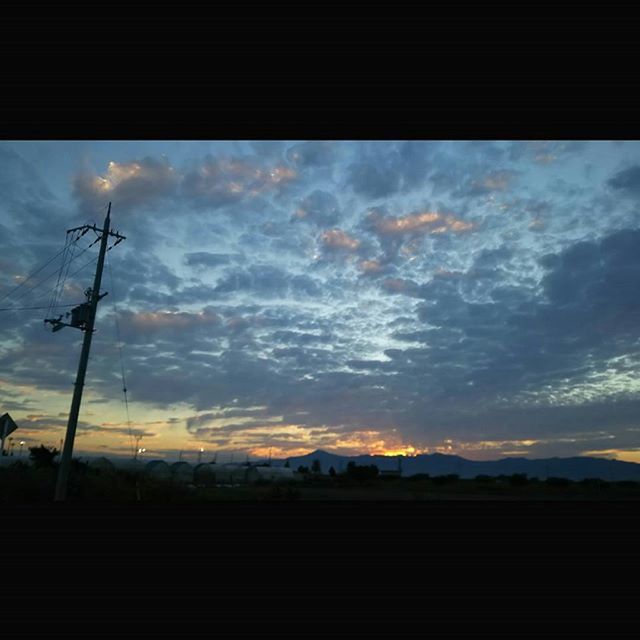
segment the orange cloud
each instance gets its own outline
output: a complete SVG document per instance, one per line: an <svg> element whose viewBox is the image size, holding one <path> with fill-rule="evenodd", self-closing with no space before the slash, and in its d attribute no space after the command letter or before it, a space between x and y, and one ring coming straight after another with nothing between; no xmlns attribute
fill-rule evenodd
<svg viewBox="0 0 640 640"><path fill-rule="evenodd" d="M380 272L383 268L381 264L378 260L374 259L372 260L365 260L361 261L359 265L362 271L367 274L372 274Z"/></svg>
<svg viewBox="0 0 640 640"><path fill-rule="evenodd" d="M384 217L374 213L372 217L374 229L381 235L397 235L411 233L427 233L436 234L450 231L457 233L469 231L474 228L474 224L459 219L452 215L445 215L438 212L429 212L424 212L411 214L403 217Z"/></svg>
<svg viewBox="0 0 640 640"><path fill-rule="evenodd" d="M131 321L134 326L139 329L148 330L171 328L186 329L198 324L215 324L220 320L217 314L205 310L199 313L177 312L143 312L132 314Z"/></svg>
<svg viewBox="0 0 640 640"><path fill-rule="evenodd" d="M355 251L360 245L360 241L352 237L345 232L339 229L333 229L323 233L321 236L321 241L326 247L334 249L341 249L351 251Z"/></svg>

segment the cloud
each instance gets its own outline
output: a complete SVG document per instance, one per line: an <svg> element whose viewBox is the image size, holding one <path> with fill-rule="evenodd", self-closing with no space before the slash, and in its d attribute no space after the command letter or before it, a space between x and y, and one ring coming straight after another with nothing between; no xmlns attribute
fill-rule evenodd
<svg viewBox="0 0 640 640"><path fill-rule="evenodd" d="M292 216L292 221L306 221L311 222L319 226L330 226L335 224L340 217L341 213L339 208L337 199L332 194L320 190L316 190L300 201Z"/></svg>
<svg viewBox="0 0 640 640"><path fill-rule="evenodd" d="M298 144L291 147L287 150L286 156L289 162L300 167L307 167L324 166L332 164L336 159L336 147L335 143L328 141L313 141Z"/></svg>
<svg viewBox="0 0 640 640"><path fill-rule="evenodd" d="M346 232L340 229L331 229L321 234L320 241L325 249L331 251L337 251L352 252L357 250L360 246L360 240L353 237Z"/></svg>
<svg viewBox="0 0 640 640"><path fill-rule="evenodd" d="M469 180L464 186L456 191L454 195L468 197L475 197L489 194L495 192L505 192L509 190L518 174L514 171L504 170L497 170L488 173L483 176Z"/></svg>
<svg viewBox="0 0 640 640"><path fill-rule="evenodd" d="M412 142L259 143L207 144L215 154L172 154L173 179L166 177L167 161L124 161L89 176L76 190L76 202L86 207L99 192L97 178L107 181L107 190L125 199L130 210L151 210L162 223L151 230L144 215L129 215L122 231L129 239L111 253L114 287L106 273L103 287L111 293L101 306L89 372L91 388L101 390L96 400L122 395L110 297L117 299L129 389L141 409L181 407L182 418L198 413L227 430L201 433L212 441L261 444L268 436L286 446L313 447L318 443L373 448L394 428L417 447L449 438L468 444L493 442L534 451L607 450L598 432L614 433L622 442L624 429L631 427L639 390L635 378L639 312L634 284L639 281L638 232L627 202L621 210L618 196L635 193L629 168L610 177L592 154L593 173L588 181L576 163L563 173L563 161L575 152L524 143L520 158L508 143ZM81 335L70 330L54 334L42 331L42 319L37 314L0 316L1 401L18 413L39 414L45 393L67 397L77 366ZM57 201L36 167L0 153L0 181L10 194L0 210L4 241L0 285L9 286L57 250L48 237L75 224L73 200ZM563 443L583 425L593 432L576 443ZM385 197L381 206L361 212L362 199ZM91 281L77 277L72 283L78 292ZM251 147L256 155L239 155Z"/></svg>
<svg viewBox="0 0 640 640"><path fill-rule="evenodd" d="M369 225L378 235L400 235L418 233L441 234L449 231L460 233L473 230L476 226L471 222L466 222L454 216L431 211L418 212L402 217L384 217L375 211L368 215L367 221Z"/></svg>
<svg viewBox="0 0 640 640"><path fill-rule="evenodd" d="M376 276L381 274L387 270L387 267L378 259L372 259L368 260L364 260L360 261L359 266L362 271L363 275L368 276Z"/></svg>
<svg viewBox="0 0 640 640"><path fill-rule="evenodd" d="M314 297L320 295L320 288L318 284L312 277L305 274L292 274L280 268L269 265L253 265L245 269L228 271L218 282L214 290L216 294L227 294L241 292L248 292L266 297L307 296Z"/></svg>
<svg viewBox="0 0 640 640"><path fill-rule="evenodd" d="M281 189L298 176L295 170L283 164L265 166L261 160L255 156L222 158L209 155L194 169L185 174L181 187L181 193L193 206L210 207L220 207L249 198L254 198L265 192Z"/></svg>
<svg viewBox="0 0 640 640"><path fill-rule="evenodd" d="M193 252L185 254L184 259L186 265L194 267L204 268L215 267L227 264L233 259L238 257L230 254L223 254L200 251L202 252Z"/></svg>
<svg viewBox="0 0 640 640"><path fill-rule="evenodd" d="M200 325L204 325L217 324L220 320L219 316L210 309L206 309L200 313L177 312L142 312L127 314L126 319L135 330L147 332L160 331L168 329L188 330Z"/></svg>
<svg viewBox="0 0 640 640"><path fill-rule="evenodd" d="M378 199L387 197L399 191L401 186L401 176L399 172L393 169L385 169L370 163L354 163L348 169L348 183L356 194L363 196L369 199Z"/></svg>
<svg viewBox="0 0 640 640"><path fill-rule="evenodd" d="M284 163L268 157L255 156L218 156L208 155L191 163L190 168L175 168L166 157L155 158L147 156L141 160L122 162L110 161L104 174L97 175L85 170L75 177L73 193L83 212L95 213L105 206L107 201L112 201L119 210L147 209L153 205L173 201L177 204L187 204L193 207L220 208L244 201L279 192L298 177L296 170Z"/></svg>
<svg viewBox="0 0 640 640"><path fill-rule="evenodd" d="M429 175L438 160L442 143L437 141L407 141L398 143L388 142L376 142L364 144L358 160L347 167L347 177L346 184L351 187L356 194L368 199L377 199L389 197L395 194L406 193L423 187L427 184Z"/></svg>
<svg viewBox="0 0 640 640"><path fill-rule="evenodd" d="M545 166L562 160L571 155L583 150L588 143L587 141L544 141L519 141L511 143L508 152L509 157L513 161L519 161L525 159L529 159L538 165Z"/></svg>
<svg viewBox="0 0 640 640"><path fill-rule="evenodd" d="M421 251L421 238L427 236L442 237L450 234L459 235L475 230L478 226L476 222L463 220L451 214L428 210L415 212L405 216L397 217L388 215L385 209L375 208L370 211L361 224L362 228L377 237L384 254L380 259L385 264L397 263L399 259L404 260Z"/></svg>
<svg viewBox="0 0 640 640"><path fill-rule="evenodd" d="M640 166L636 165L621 171L608 180L608 185L614 189L627 195L634 196L640 195Z"/></svg>
<svg viewBox="0 0 640 640"><path fill-rule="evenodd" d="M401 294L415 297L419 297L419 287L415 282L407 279L397 278L388 278L381 282L382 289L393 294Z"/></svg>
<svg viewBox="0 0 640 640"><path fill-rule="evenodd" d="M94 213L104 207L107 201L112 201L119 210L130 210L137 207L147 207L161 199L175 194L179 180L179 174L166 158L157 159L148 157L139 160L123 163L113 161L109 162L106 173L102 175L94 175L84 172L74 178L73 193L84 211Z"/></svg>

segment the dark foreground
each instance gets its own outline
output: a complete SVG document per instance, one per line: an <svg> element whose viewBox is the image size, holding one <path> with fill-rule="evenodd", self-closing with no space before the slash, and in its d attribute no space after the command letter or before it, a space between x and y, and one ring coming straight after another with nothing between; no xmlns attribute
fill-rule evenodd
<svg viewBox="0 0 640 640"><path fill-rule="evenodd" d="M629 481L614 482L595 479L572 481L561 478L551 478L544 480L522 476L479 477L475 479L461 479L455 476L416 476L405 478L378 478L359 480L344 476L308 476L299 482L277 483L264 481L253 484L207 486L154 478L119 470L113 471L95 470L77 464L70 477L68 501L85 501L173 503L179 502L303 500L308 501L383 501L470 500L531 501L594 500L633 501L640 500L640 483ZM0 469L0 501L18 503L48 502L52 500L57 472L57 466L34 468L24 464Z"/></svg>

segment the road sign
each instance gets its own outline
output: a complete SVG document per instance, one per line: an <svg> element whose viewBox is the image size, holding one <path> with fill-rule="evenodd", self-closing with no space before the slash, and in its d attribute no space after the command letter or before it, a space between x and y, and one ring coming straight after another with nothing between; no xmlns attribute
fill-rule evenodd
<svg viewBox="0 0 640 640"><path fill-rule="evenodd" d="M8 413L4 413L0 418L0 436L3 440L5 438L18 428L16 424Z"/></svg>

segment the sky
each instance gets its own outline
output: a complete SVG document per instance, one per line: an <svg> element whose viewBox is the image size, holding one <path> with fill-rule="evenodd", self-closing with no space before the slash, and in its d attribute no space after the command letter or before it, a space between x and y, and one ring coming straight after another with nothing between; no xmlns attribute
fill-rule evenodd
<svg viewBox="0 0 640 640"><path fill-rule="evenodd" d="M69 311L69 306L46 309L52 300L59 305L80 304L92 282L98 248L92 231L28 280L24 280L64 248L67 228L102 222L111 201L113 227L128 238L107 253L98 316L74 449L75 454L130 455L138 445L152 458L211 456L287 457L321 449L347 455L451 453L475 460L591 455L640 462L640 141L108 141L0 141L0 414L8 411L18 425L13 443L58 445L64 436L83 335L72 327L55 333L42 321ZM122 369L126 378L128 413L124 402Z"/></svg>

